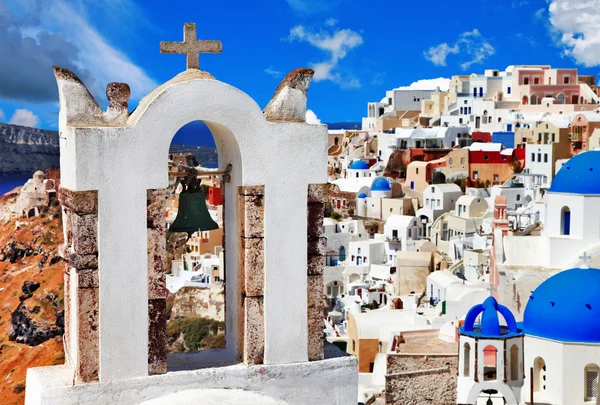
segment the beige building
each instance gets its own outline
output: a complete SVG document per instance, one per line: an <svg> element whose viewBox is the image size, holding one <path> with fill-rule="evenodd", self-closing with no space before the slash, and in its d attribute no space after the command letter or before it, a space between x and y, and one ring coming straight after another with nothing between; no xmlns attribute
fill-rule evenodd
<svg viewBox="0 0 600 405"><path fill-rule="evenodd" d="M420 295L426 292L427 284L426 280L431 271L432 265L432 258L433 256L431 252L401 251L396 251L396 258L397 268L394 283L395 294L399 296L414 294Z"/></svg>
<svg viewBox="0 0 600 405"><path fill-rule="evenodd" d="M443 166L441 170L446 177L446 181L453 181L457 179L467 178L469 174L469 150L465 148L455 148L444 157L440 159L445 160L445 166Z"/></svg>
<svg viewBox="0 0 600 405"><path fill-rule="evenodd" d="M381 219L385 221L391 215L403 215L414 216L415 214L412 198L408 197L403 197L401 198L385 198L381 199Z"/></svg>
<svg viewBox="0 0 600 405"><path fill-rule="evenodd" d="M448 221L449 237L451 238L457 236L462 237L479 232L479 228L482 224L484 216L488 209L488 205L486 201L483 197L471 196L466 195L459 198L456 203L456 210L448 214Z"/></svg>

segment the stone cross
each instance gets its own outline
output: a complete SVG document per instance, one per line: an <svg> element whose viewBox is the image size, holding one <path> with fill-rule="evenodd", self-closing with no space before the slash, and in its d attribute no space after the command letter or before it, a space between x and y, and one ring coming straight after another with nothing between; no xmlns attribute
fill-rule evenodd
<svg viewBox="0 0 600 405"><path fill-rule="evenodd" d="M199 58L200 53L222 53L222 42L214 40L198 40L196 34L196 23L184 23L184 42L160 42L160 52L170 54L186 54L186 69L200 69Z"/></svg>
<svg viewBox="0 0 600 405"><path fill-rule="evenodd" d="M580 268L585 269L589 269L589 262L591 258L592 257L588 255L587 252L584 252L582 256L579 257L579 258L582 262L582 266L581 264Z"/></svg>

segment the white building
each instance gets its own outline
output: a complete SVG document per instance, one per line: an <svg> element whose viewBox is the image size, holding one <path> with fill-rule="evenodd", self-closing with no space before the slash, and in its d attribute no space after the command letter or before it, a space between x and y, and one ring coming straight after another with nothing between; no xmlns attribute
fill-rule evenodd
<svg viewBox="0 0 600 405"><path fill-rule="evenodd" d="M416 217L412 216L398 215L390 215L384 225L384 230L385 240L389 243L390 247L388 254L389 258L395 263L395 259L396 255L392 252L399 251L415 250L415 245L419 238L419 228Z"/></svg>
<svg viewBox="0 0 600 405"><path fill-rule="evenodd" d="M437 184L430 185L423 191L423 207L418 210L416 214L420 221L419 237L423 237L431 235L429 231L431 226L439 216L454 209L456 202L462 195L462 191L458 185L454 184Z"/></svg>

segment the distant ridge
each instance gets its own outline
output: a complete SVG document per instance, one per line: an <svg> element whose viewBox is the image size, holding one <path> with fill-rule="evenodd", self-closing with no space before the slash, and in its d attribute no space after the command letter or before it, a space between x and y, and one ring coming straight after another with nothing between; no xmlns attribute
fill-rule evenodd
<svg viewBox="0 0 600 405"><path fill-rule="evenodd" d="M328 127L328 129L335 130L345 129L348 130L360 130L362 127L362 123L358 122L337 122L335 123L325 123Z"/></svg>
<svg viewBox="0 0 600 405"><path fill-rule="evenodd" d="M59 167L59 135L57 131L52 131L7 124L0 124L0 176L30 176L37 170L45 170Z"/></svg>

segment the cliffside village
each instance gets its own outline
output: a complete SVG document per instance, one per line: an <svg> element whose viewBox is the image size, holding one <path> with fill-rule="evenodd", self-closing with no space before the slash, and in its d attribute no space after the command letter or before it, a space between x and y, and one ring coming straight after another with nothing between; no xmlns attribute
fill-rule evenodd
<svg viewBox="0 0 600 405"><path fill-rule="evenodd" d="M123 332L107 320L77 318L88 310L80 287L66 312L67 366L28 370L27 403L50 403L60 397L77 404L93 389L105 404L119 397L127 403L180 400L183 388L217 403L223 395L250 403L423 404L596 404L600 371L600 298L594 291L600 280L600 218L600 94L595 77L579 76L577 70L537 66L520 66L451 78L448 90L391 89L380 102L369 102L361 130L328 130L328 143L317 141L325 136L324 128L304 123L306 94L312 73L302 69L289 73L262 114L244 93L234 93L192 65L184 73L162 87L132 117L124 107L117 120L105 113L107 137L126 128L134 136L148 135L143 126L122 127L165 110L187 122L197 112L179 111L170 94L186 97L214 93L217 108L240 107L252 125L207 109L207 121L227 120L231 130L216 125L210 129L231 154L218 156L233 165L233 171L201 169L207 209L219 229L195 232L185 242L186 249L166 265L166 276L161 282L157 257L163 261L162 238L179 213L182 171L192 165L185 155L169 156L169 185L165 195L150 188L166 187L152 158L144 173L153 180L135 186L148 194L148 225L128 216L128 203L98 211L103 192L115 197L123 191L85 173L128 172L103 160L88 161L73 153L64 159L73 163L59 192L64 216L66 249L76 253L79 241L93 236L99 265L122 264L118 239L141 240L127 252L135 257L128 284L142 292L150 282L150 296L127 296L128 311L117 311L110 300L89 302L103 313L141 324L130 326L138 342L109 343ZM174 294L185 285L226 291L226 312L206 310L226 320L227 352L239 354L242 364L224 362L196 368L181 357L169 371L159 323L165 294ZM285 187L279 177L265 173L260 159L272 133L289 136L295 150L277 144L276 159L295 152L294 164L307 163L306 173ZM65 116L94 101L81 95L85 86L65 71L55 70ZM38 201L59 187L37 172L19 196L18 215L35 215ZM120 277L103 276L89 290L111 292L113 299L126 290ZM320 189L316 164L326 163L324 151L311 152L321 145L327 148L327 184ZM229 141L246 126L255 144ZM72 267L65 279L75 280L80 270ZM206 382L217 394L206 394L206 387L189 388ZM109 212L121 221L101 224ZM74 227L85 216L95 225ZM283 392L274 393L271 387L276 379ZM91 168L88 172L71 170L78 165ZM334 345L344 353L328 356ZM102 234L117 238L112 246ZM238 277L225 284L226 273ZM294 193L302 187L301 203ZM294 379L293 388L281 382Z"/></svg>

